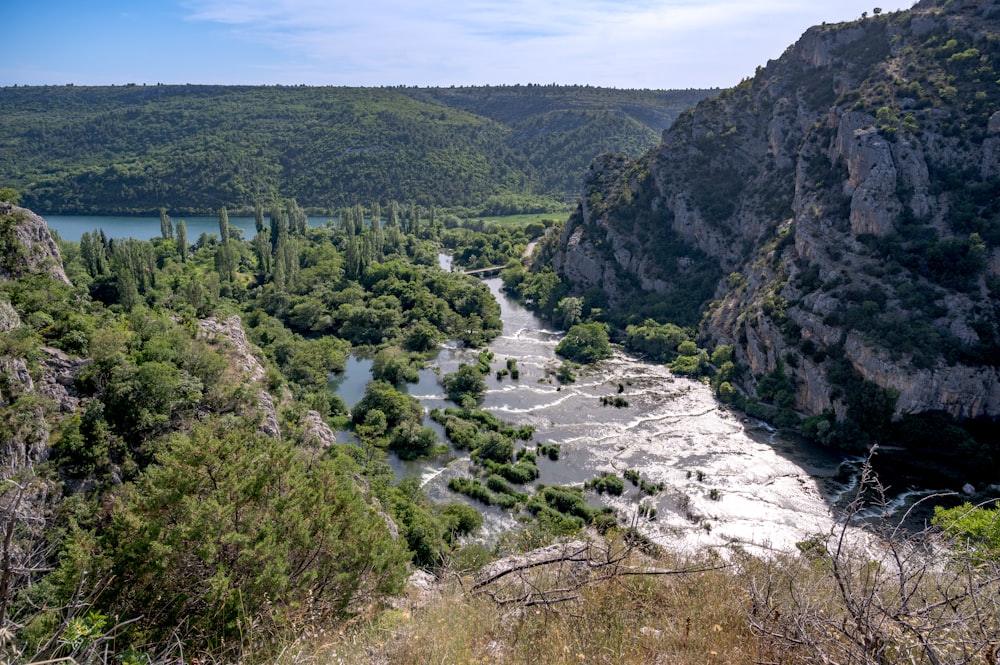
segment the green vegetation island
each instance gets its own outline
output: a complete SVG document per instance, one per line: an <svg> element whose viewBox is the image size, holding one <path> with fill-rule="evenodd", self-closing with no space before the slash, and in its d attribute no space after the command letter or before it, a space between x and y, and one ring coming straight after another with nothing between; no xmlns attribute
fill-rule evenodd
<svg viewBox="0 0 1000 665"><path fill-rule="evenodd" d="M1000 427L1000 10L984 0L922 0L913 9L812 28L783 54L731 90L658 92L551 86L362 89L200 86L47 87L0 90L0 653L5 663L264 663L997 663L1000 628ZM756 552L736 544L684 552L649 537L642 525L659 519L650 498L672 489L623 464L577 484L539 484L541 466L560 463L566 449L482 407L488 381L521 382L517 358L496 358L487 346L503 331L499 302L470 269L497 270L506 293L562 330L548 381L555 391L598 372L624 350L714 392L714 407L770 423L788 439L864 457L855 492L828 528L784 551ZM161 222L159 238L109 238L98 227L73 243L54 236L38 213L155 214ZM890 520L888 473L898 480L930 479L961 491L927 500L934 511ZM461 450L469 459L447 482L448 501L430 499L420 477L396 473L393 464L445 455ZM468 350L470 360L436 377L447 406L427 412L409 391L445 343ZM329 384L357 356L371 360L371 378L357 404L345 405ZM184 214L217 214L219 232L189 238ZM599 400L608 414L631 408L629 384ZM254 216L255 234L246 240L228 224L234 211ZM479 537L488 520L517 525L489 541ZM611 497L634 498L634 512L617 510ZM708 503L724 499L706 483Z"/></svg>

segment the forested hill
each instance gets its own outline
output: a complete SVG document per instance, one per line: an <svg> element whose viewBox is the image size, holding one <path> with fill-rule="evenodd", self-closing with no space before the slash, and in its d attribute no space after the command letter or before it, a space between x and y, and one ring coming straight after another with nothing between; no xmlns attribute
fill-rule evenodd
<svg viewBox="0 0 1000 665"><path fill-rule="evenodd" d="M513 195L563 199L577 195L580 175L598 153L613 151L637 156L659 141L660 134L677 115L712 93L707 90L669 91L620 90L573 86L522 86L455 88L375 88L131 85L122 87L49 86L0 88L0 182L21 191L26 206L47 213L148 213L165 206L180 213L211 212L226 204L233 211L280 193L308 208L330 209L387 198L437 206L480 206L491 197Z"/></svg>

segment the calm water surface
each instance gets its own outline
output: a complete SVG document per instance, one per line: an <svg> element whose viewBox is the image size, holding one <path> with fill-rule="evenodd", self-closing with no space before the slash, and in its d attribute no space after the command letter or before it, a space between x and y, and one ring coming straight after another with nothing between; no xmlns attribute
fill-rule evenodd
<svg viewBox="0 0 1000 665"><path fill-rule="evenodd" d="M160 226L159 217L110 216L74 216L52 215L43 217L50 228L55 230L65 240L79 242L84 232L92 232L96 229L103 229L107 237L112 238L132 237L141 240L148 240L160 236ZM175 226L181 220L185 221L187 236L190 242L196 242L202 233L219 236L218 216L172 217ZM229 225L231 229L240 229L245 240L250 240L256 233L254 217L229 217ZM320 226L326 224L326 218L309 219L310 226Z"/></svg>

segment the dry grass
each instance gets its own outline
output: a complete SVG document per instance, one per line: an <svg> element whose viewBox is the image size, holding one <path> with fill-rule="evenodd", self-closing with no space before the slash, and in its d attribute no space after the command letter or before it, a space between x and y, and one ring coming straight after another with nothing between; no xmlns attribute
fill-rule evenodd
<svg viewBox="0 0 1000 665"><path fill-rule="evenodd" d="M714 559L686 560L665 552L652 557L631 550L613 569L578 566L562 564L534 568L520 580L531 591L530 598L508 588L490 594L471 577L451 574L428 596L388 609L326 635L308 638L285 650L280 665L501 663L518 664L674 664L795 665L802 663L973 663L996 665L1000 641L1000 587L996 571L972 570L915 557L903 561L902 576L891 555L877 561L867 553L839 551L835 537L806 556L790 555L763 560L735 553L729 565Z"/></svg>
<svg viewBox="0 0 1000 665"><path fill-rule="evenodd" d="M523 603L499 604L486 594L471 592L472 580L452 576L428 604L388 610L364 625L349 627L329 640L316 640L285 656L284 664L306 662L348 664L375 663L411 664L440 663L605 663L614 664L757 663L767 660L767 647L752 634L744 612L745 591L738 576L729 567L679 575L647 575L617 574L583 584L569 601L527 606ZM659 569L704 568L705 562L683 561L664 556L653 561L637 556L633 564L646 567L652 563ZM532 581L540 585L561 583L539 572Z"/></svg>

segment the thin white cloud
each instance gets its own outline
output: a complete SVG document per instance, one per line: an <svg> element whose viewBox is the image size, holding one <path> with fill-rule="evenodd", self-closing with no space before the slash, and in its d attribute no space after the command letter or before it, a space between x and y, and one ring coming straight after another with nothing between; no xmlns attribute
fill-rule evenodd
<svg viewBox="0 0 1000 665"><path fill-rule="evenodd" d="M436 0L367 0L347 3L324 0L185 0L189 20L223 24L238 38L282 49L293 60L289 67L306 82L360 85L398 84L436 85L486 83L587 83L625 87L701 87L734 84L769 57L775 57L812 23L858 17L870 0L844 0L835 7L818 6L813 0L513 0L472 0L444 4ZM894 8L910 6L908 0L895 0Z"/></svg>

